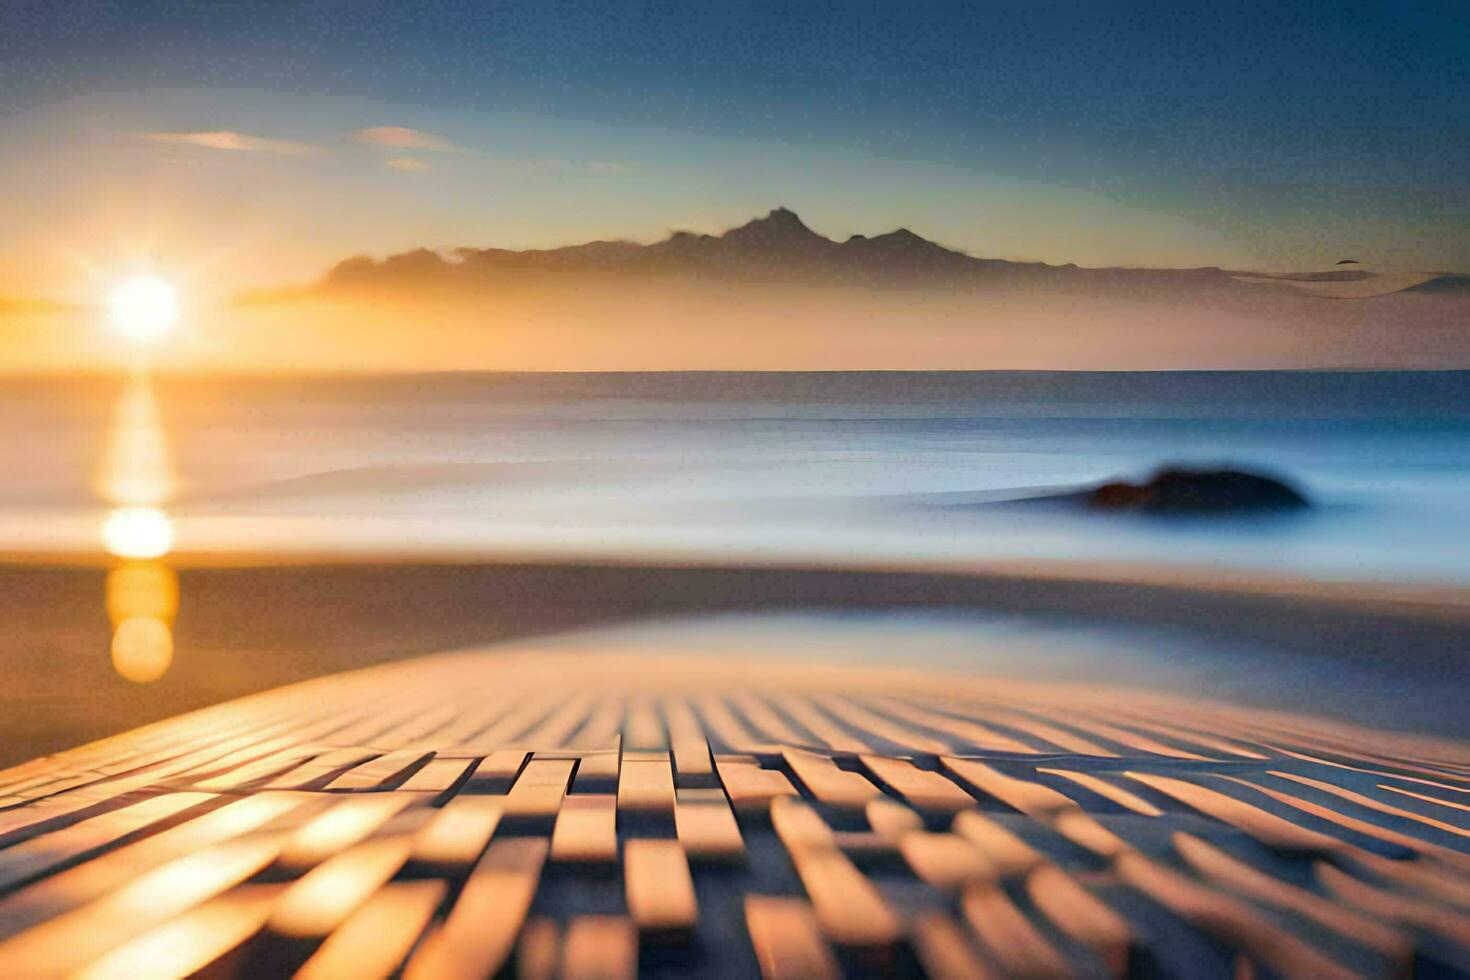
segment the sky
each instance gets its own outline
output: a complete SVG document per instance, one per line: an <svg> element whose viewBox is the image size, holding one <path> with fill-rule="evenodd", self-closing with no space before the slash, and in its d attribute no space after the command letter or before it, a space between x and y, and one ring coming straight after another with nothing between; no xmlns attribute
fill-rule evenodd
<svg viewBox="0 0 1470 980"><path fill-rule="evenodd" d="M679 227L713 232L786 204L824 234L876 233L900 226L977 255L1098 265L1218 266L1282 271L1325 268L1346 255L1383 270L1470 270L1470 4L1213 2L841 3L591 3L320 0L264 3L8 0L0 12L0 295L85 300L112 277L156 270L218 293L313 279L341 258L428 246L543 247L600 238L656 239Z"/></svg>

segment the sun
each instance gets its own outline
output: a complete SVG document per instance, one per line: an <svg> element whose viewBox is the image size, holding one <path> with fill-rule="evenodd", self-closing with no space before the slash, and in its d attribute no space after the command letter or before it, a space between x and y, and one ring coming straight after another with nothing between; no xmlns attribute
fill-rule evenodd
<svg viewBox="0 0 1470 980"><path fill-rule="evenodd" d="M109 304L112 324L119 333L131 342L142 345L157 342L166 336L175 323L178 313L178 301L176 292L170 284L158 277L141 277L124 282L112 293Z"/></svg>

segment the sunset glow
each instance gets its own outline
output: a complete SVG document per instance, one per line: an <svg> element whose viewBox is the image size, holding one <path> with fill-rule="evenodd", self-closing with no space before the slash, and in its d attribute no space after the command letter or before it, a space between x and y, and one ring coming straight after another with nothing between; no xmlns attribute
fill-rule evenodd
<svg viewBox="0 0 1470 980"><path fill-rule="evenodd" d="M103 523L102 538L107 551L118 558L144 559L161 557L171 551L173 540L173 525L166 513L154 507L126 507L113 510Z"/></svg>
<svg viewBox="0 0 1470 980"><path fill-rule="evenodd" d="M1470 2L1116 0L643 4L0 0L0 437L8 451L0 534L0 980L12 977L692 977L1131 976L1470 977L1467 786L1470 769L1470 438Z"/></svg>
<svg viewBox="0 0 1470 980"><path fill-rule="evenodd" d="M111 321L115 329L124 337L135 344L148 345L162 340L172 329L178 317L178 301L176 292L170 284L158 277L144 277L130 280L117 288L111 295L109 305Z"/></svg>

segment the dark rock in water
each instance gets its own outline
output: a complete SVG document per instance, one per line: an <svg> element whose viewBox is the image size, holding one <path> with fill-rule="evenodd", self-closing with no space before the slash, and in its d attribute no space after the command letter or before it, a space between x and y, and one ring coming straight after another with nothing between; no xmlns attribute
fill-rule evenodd
<svg viewBox="0 0 1470 980"><path fill-rule="evenodd" d="M1099 509L1128 510L1168 514L1211 514L1293 510L1309 506L1307 499L1293 487L1273 477L1231 469L1194 469L1178 467L1166 467L1158 471L1146 482L1139 484L1116 481L1098 486L1086 495L1088 505Z"/></svg>

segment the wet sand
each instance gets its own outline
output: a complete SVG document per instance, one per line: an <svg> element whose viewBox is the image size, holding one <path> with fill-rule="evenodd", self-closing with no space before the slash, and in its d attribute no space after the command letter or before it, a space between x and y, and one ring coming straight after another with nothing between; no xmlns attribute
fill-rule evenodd
<svg viewBox="0 0 1470 980"><path fill-rule="evenodd" d="M1264 643L1283 652L1395 662L1460 685L1466 676L1463 651L1470 632L1470 606L1458 590L1371 589L1284 582L1208 581L1173 572L1141 577L1096 569L849 569L520 560L490 563L362 562L223 563L182 559L178 567L181 597L172 670L154 684L134 685L114 673L108 654L110 627L103 605L104 566L42 564L32 561L0 564L0 622L5 623L0 694L0 765L11 764L245 694L346 669L442 650L652 617L738 610L969 609L1079 616L1098 621L1183 626L1202 635Z"/></svg>

